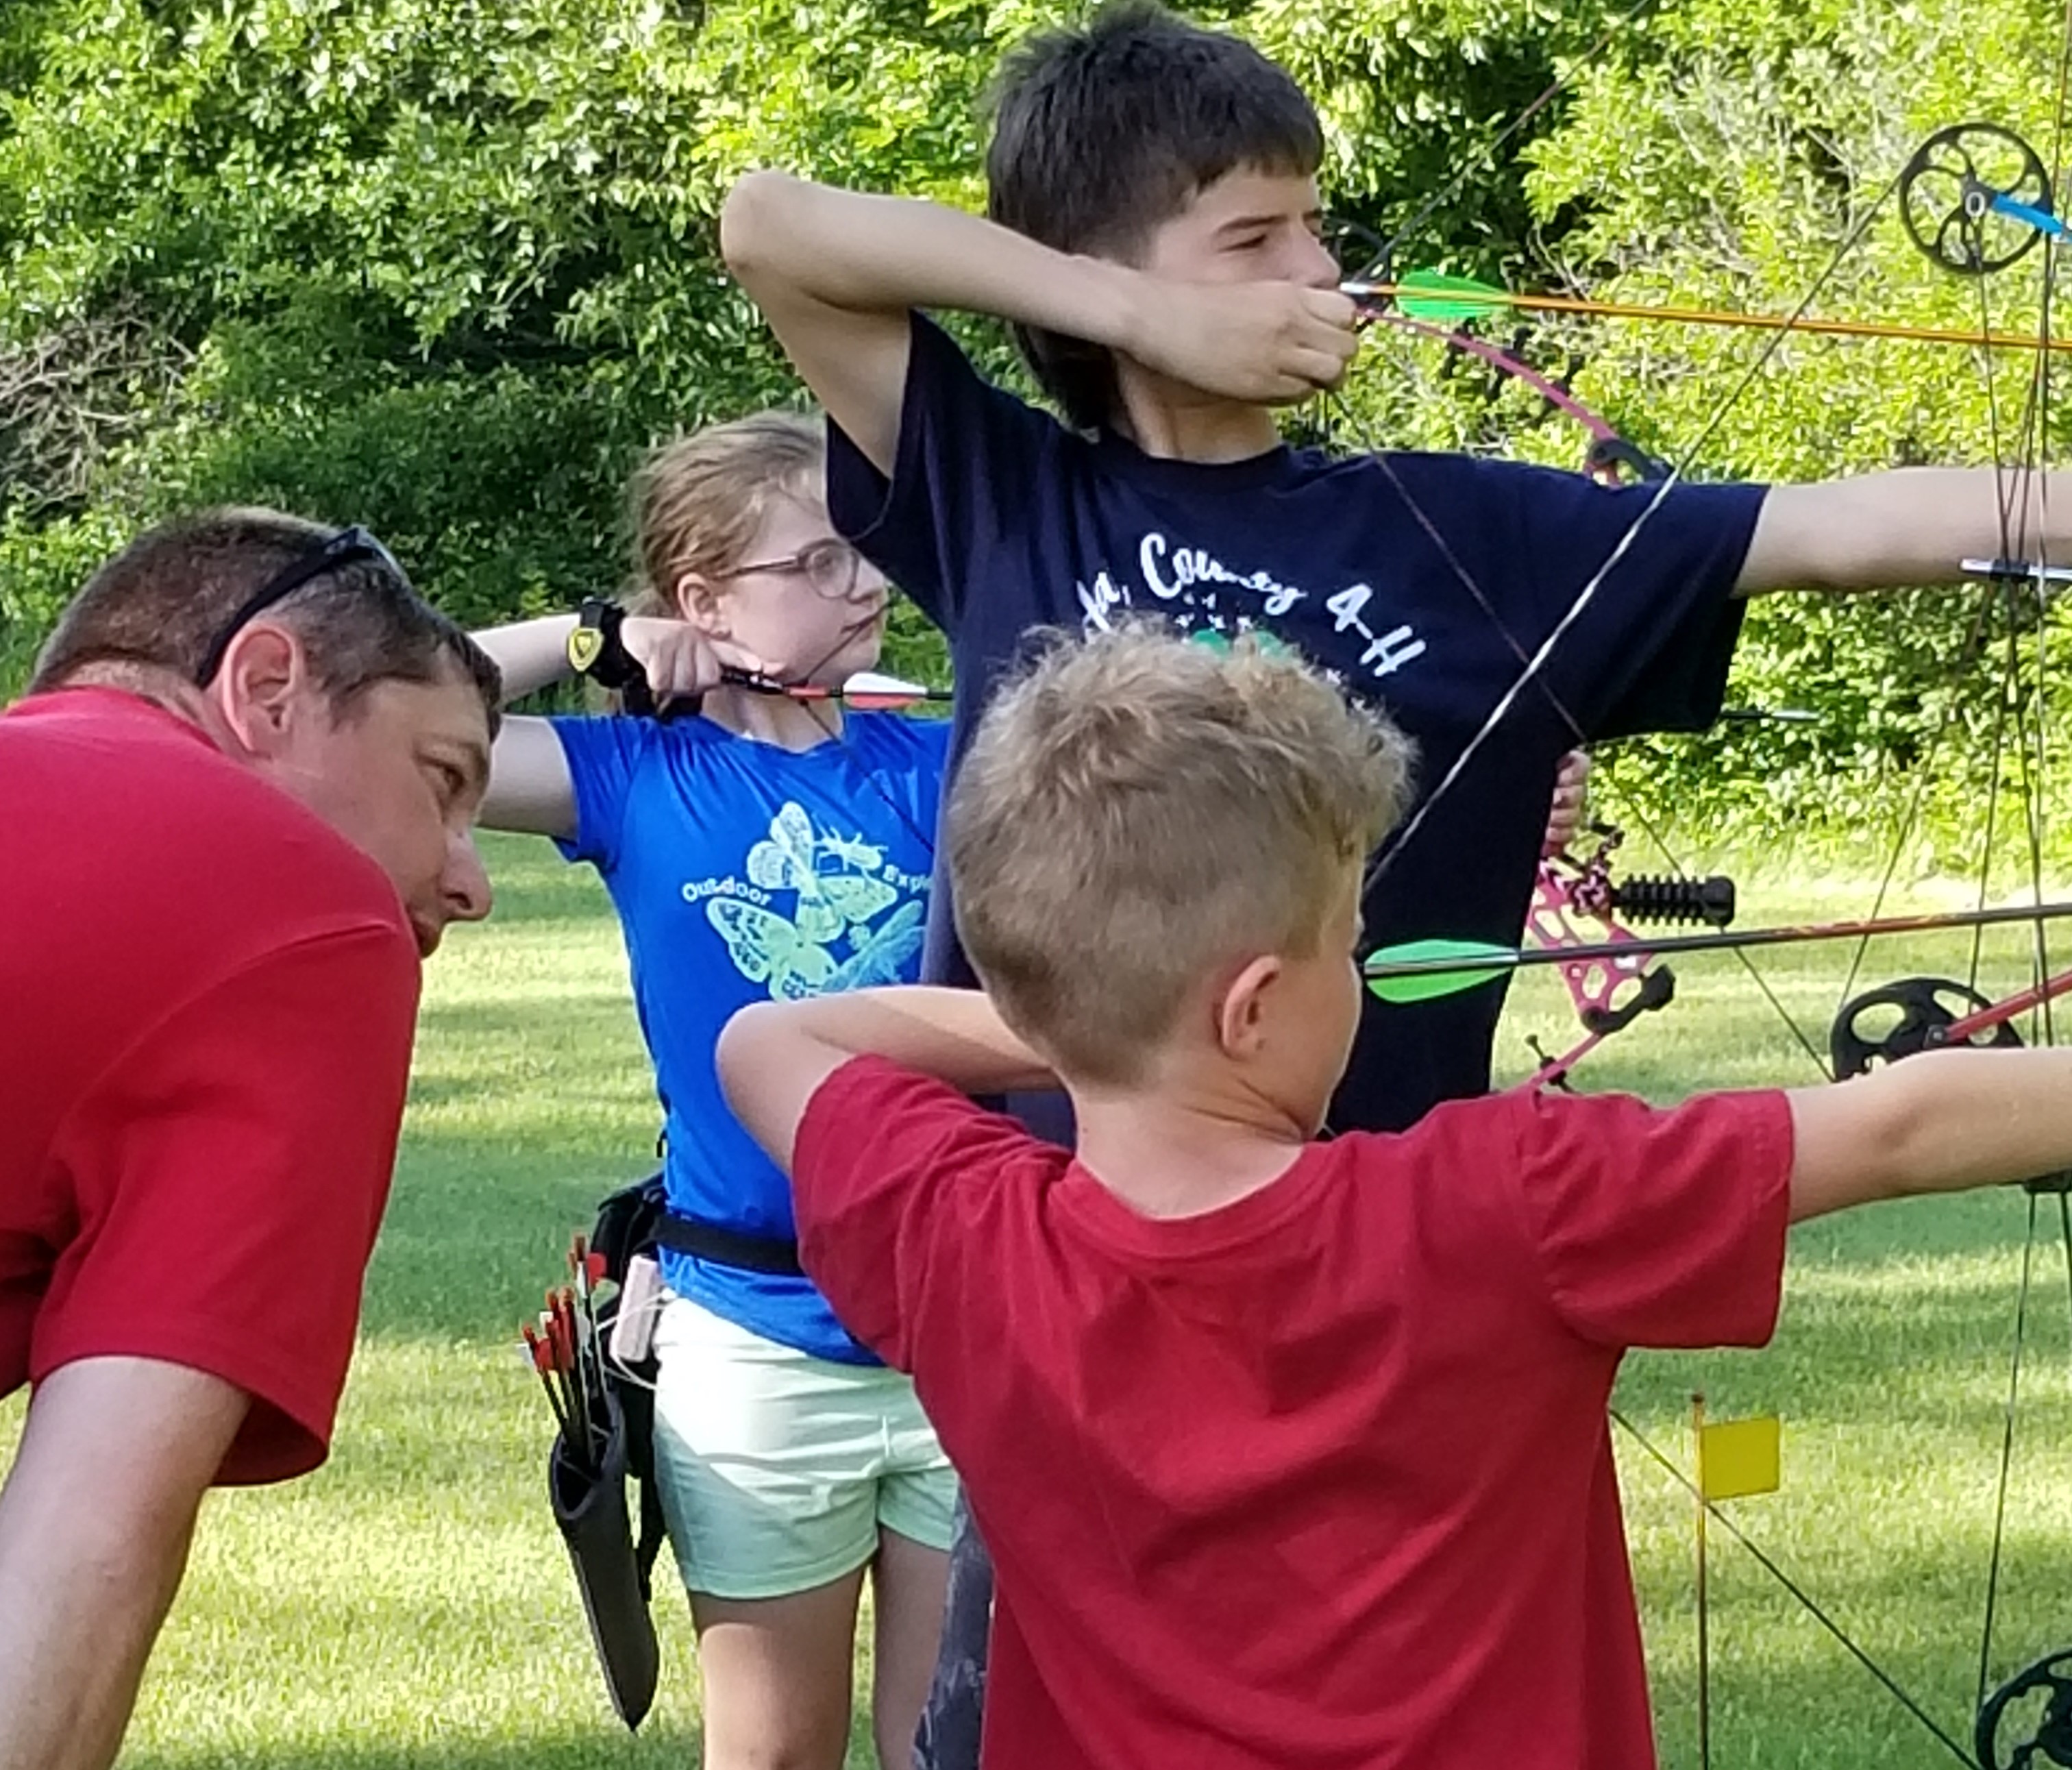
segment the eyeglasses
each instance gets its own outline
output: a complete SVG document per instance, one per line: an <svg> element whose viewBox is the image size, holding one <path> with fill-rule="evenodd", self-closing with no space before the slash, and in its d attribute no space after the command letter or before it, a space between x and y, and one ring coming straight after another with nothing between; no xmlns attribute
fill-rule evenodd
<svg viewBox="0 0 2072 1770"><path fill-rule="evenodd" d="M260 615L318 578L362 562L372 561L387 572L404 592L415 594L409 578L393 555L368 530L356 525L339 531L289 565L245 600L219 630L204 652L195 674L196 684L206 688L220 669L228 648L237 634Z"/></svg>
<svg viewBox="0 0 2072 1770"><path fill-rule="evenodd" d="M816 540L791 555L777 559L745 563L722 576L729 580L760 572L804 577L816 594L831 600L845 599L853 595L861 564L861 555L853 545L838 537Z"/></svg>

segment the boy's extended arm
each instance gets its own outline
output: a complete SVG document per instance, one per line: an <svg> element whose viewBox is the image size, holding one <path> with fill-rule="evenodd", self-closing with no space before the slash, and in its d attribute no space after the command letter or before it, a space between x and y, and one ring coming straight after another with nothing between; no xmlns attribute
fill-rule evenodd
<svg viewBox="0 0 2072 1770"><path fill-rule="evenodd" d="M721 246L728 266L756 302L804 379L842 429L882 474L893 471L906 373L911 309L982 313L1102 344L1184 384L1259 405L1290 402L1338 384L1355 345L1353 303L1338 292L1276 282L1197 286L1157 278L1107 260L1062 253L975 215L929 201L850 192L764 170L747 174L734 186L721 212Z"/></svg>
<svg viewBox="0 0 2072 1770"><path fill-rule="evenodd" d="M2021 504L2002 519L2003 482L1992 469L1901 468L1813 484L1772 486L1767 492L1736 588L1741 595L1793 587L1863 589L1947 582L1963 578L1962 560L1996 558L2009 548L2029 562L2072 562L2072 476L2029 475L2021 487Z"/></svg>
<svg viewBox="0 0 2072 1770"><path fill-rule="evenodd" d="M975 1094L1054 1087L1056 1079L1043 1061L1005 1027L985 996L978 990L921 986L900 986L831 994L796 1002L757 1003L736 1015L722 1033L716 1053L720 1079L736 1117L779 1164L789 1171L798 1129L810 1099L831 1074L858 1056L878 1056Z"/></svg>
<svg viewBox="0 0 2072 1770"><path fill-rule="evenodd" d="M1794 1142L1791 1213L1795 1220L1881 1199L2017 1182L2072 1167L2072 1048L1986 1052L1954 1049L1923 1053L1860 1079L1790 1092Z"/></svg>

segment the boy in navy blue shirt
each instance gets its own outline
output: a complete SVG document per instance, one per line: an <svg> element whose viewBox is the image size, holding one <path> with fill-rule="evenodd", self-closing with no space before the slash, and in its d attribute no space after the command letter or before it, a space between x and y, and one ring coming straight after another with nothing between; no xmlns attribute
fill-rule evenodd
<svg viewBox="0 0 2072 1770"><path fill-rule="evenodd" d="M1963 557L2000 553L2003 523L1991 472L1912 469L1818 485L1604 488L1574 474L1453 455L1383 453L1335 459L1281 443L1273 410L1335 386L1354 353L1355 312L1321 239L1321 132L1313 107L1286 73L1242 41L1129 0L1078 28L1039 35L1009 56L998 85L987 220L927 202L846 192L765 171L741 179L722 215L722 249L830 417L829 504L835 521L945 630L958 681L956 755L1023 633L1035 625L1101 628L1126 609L1155 609L1197 632L1265 628L1386 707L1420 747L1423 799L1371 869L1363 913L1371 942L1443 935L1507 943L1522 928L1558 761L1577 743L1642 731L1701 728L1716 716L1746 595L1790 586L1845 589L1954 580ZM1490 988L1404 1008L1370 1000L1330 1122L1336 1128L1400 1129L1438 1101L1485 1090L1501 991ZM1009 321L1064 423L984 381L923 309L989 313ZM925 976L969 982L942 889L934 896ZM2040 496L2013 523L2056 556L2072 529Z"/></svg>
<svg viewBox="0 0 2072 1770"><path fill-rule="evenodd" d="M1267 628L1387 708L1419 744L1428 796L1483 732L1467 764L1380 862L1364 908L1371 940L1449 936L1508 942L1521 928L1558 759L1580 743L1648 731L1702 729L1716 714L1746 595L1792 585L1843 589L1955 579L1962 558L2000 552L2002 525L1991 472L1914 468L1817 485L1605 488L1570 473L1449 455L1380 453L1337 459L1281 444L1272 409L1335 385L1355 348L1355 314L1320 237L1316 117L1287 75L1240 40L1136 5L1030 43L1004 68L989 165L993 221L926 202L850 193L759 171L738 183L722 217L725 252L832 418L828 491L833 519L945 630L957 674L959 751L997 673L1033 625L1106 626L1124 608L1157 609L1190 628ZM1340 1128L1400 1129L1437 1101L1483 1089L1501 992L1494 988L1403 1008L1372 1002L1332 1120ZM1013 322L1067 424L982 380L923 308L992 312ZM927 958L931 978L968 982L939 893ZM1501 718L1490 719L1587 588L1591 594ZM2056 557L2068 536L2045 529L2037 544ZM2072 531L2060 496L2049 521Z"/></svg>

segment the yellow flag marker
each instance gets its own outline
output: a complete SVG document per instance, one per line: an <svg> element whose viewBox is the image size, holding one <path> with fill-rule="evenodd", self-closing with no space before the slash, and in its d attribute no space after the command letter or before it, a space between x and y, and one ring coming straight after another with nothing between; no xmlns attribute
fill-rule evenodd
<svg viewBox="0 0 2072 1770"><path fill-rule="evenodd" d="M1702 1423L1698 1436L1699 1485L1704 1498L1710 1503L1778 1491L1780 1483L1780 1421L1777 1416L1761 1416L1733 1421Z"/></svg>
<svg viewBox="0 0 2072 1770"><path fill-rule="evenodd" d="M1716 1423L1707 1418L1703 1393L1693 1393L1690 1400L1698 1462L1694 1513L1696 1555L1699 1761L1703 1768L1711 1765L1709 1628L1707 1521L1708 1508L1723 1500L1774 1492L1780 1486L1780 1421L1777 1416L1761 1416Z"/></svg>

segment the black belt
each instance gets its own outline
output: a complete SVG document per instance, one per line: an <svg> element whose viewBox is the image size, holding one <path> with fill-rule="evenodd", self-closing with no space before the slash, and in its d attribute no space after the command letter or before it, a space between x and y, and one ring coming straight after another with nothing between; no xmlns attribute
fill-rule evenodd
<svg viewBox="0 0 2072 1770"><path fill-rule="evenodd" d="M720 1265L779 1276L804 1277L796 1240L751 1235L669 1212L661 1216L653 1229L655 1243L668 1249Z"/></svg>

